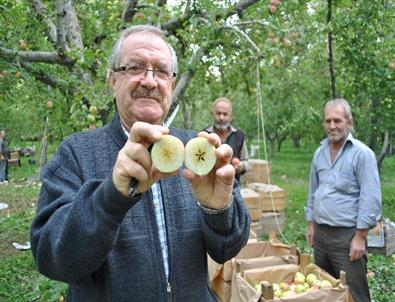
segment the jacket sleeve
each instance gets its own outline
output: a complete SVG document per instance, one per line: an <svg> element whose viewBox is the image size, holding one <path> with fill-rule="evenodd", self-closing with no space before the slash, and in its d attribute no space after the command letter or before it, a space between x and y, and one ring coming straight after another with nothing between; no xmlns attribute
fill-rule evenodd
<svg viewBox="0 0 395 302"><path fill-rule="evenodd" d="M111 175L104 179L93 179L84 182L74 150L69 143L63 143L52 161L45 166L41 175L42 185L38 203L37 214L32 223L30 233L33 256L38 269L41 273L51 278L70 283L95 271L103 262L117 237L119 226L125 214L132 204L131 200L124 197L117 191L112 182Z"/></svg>
<svg viewBox="0 0 395 302"><path fill-rule="evenodd" d="M240 192L240 188L237 181L235 183L233 191L234 199L232 206L223 213L211 215L202 212L202 228L209 255L218 263L222 263L236 256L245 244L247 243L249 236L251 220L248 210L242 197Z"/></svg>

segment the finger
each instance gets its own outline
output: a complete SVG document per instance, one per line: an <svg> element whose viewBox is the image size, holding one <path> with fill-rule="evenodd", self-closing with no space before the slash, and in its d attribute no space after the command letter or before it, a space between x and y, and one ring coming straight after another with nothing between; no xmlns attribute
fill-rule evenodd
<svg viewBox="0 0 395 302"><path fill-rule="evenodd" d="M349 255L350 257L350 262L352 262L356 260L356 254L354 253L357 253L353 250L352 250Z"/></svg>
<svg viewBox="0 0 395 302"><path fill-rule="evenodd" d="M217 134L213 133L208 133L204 131L198 133L198 137L204 137L213 145L217 148L222 144L221 140Z"/></svg>
<svg viewBox="0 0 395 302"><path fill-rule="evenodd" d="M188 169L186 167L183 171L183 173L184 177L192 183L194 183L198 178L199 180L199 176L194 173Z"/></svg>
<svg viewBox="0 0 395 302"><path fill-rule="evenodd" d="M142 122L135 122L130 130L129 141L143 144L144 146L148 148L148 146L157 141L165 134L169 134L169 129L160 125L153 125L148 123Z"/></svg>
<svg viewBox="0 0 395 302"><path fill-rule="evenodd" d="M234 179L235 175L235 170L233 166L229 164L226 165L216 170L216 175L219 181L226 185L233 186Z"/></svg>
<svg viewBox="0 0 395 302"><path fill-rule="evenodd" d="M136 162L142 166L147 172L147 173L152 170L151 169L152 163L149 151L141 144L128 141L123 149L124 154L130 159L135 162ZM134 175L130 175L134 177L136 176Z"/></svg>
<svg viewBox="0 0 395 302"><path fill-rule="evenodd" d="M232 149L229 145L225 144L221 144L216 150L217 162L217 167L220 167L224 165L230 164L233 155L233 151Z"/></svg>
<svg viewBox="0 0 395 302"><path fill-rule="evenodd" d="M180 170L173 171L175 172L167 173L163 173L158 170L155 168L153 168L152 174L153 182L155 182L163 178L165 178L178 175L179 171Z"/></svg>

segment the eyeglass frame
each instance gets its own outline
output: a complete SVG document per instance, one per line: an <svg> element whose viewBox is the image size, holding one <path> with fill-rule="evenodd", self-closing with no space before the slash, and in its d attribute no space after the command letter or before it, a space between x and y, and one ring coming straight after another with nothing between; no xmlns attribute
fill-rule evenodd
<svg viewBox="0 0 395 302"><path fill-rule="evenodd" d="M153 77L156 79L155 75L155 71L160 70L165 70L170 72L170 78L168 79L175 78L176 76L176 72L173 71L165 68L155 68L151 69L147 68L143 68L141 69L146 71L145 72L140 74L133 75L133 76L142 75L144 74L144 79L147 75L147 72L150 71L153 73ZM117 68L112 69L114 73L115 72L122 72L127 73L128 69L128 67L131 67L131 65L124 65ZM166 80L166 79L159 77L160 78Z"/></svg>

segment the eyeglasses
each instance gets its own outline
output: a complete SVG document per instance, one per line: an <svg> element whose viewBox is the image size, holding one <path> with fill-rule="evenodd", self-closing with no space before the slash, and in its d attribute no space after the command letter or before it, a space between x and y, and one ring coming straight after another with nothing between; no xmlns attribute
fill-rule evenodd
<svg viewBox="0 0 395 302"><path fill-rule="evenodd" d="M131 65L121 66L112 70L115 72L121 72L131 77L133 77L140 76L140 80L146 77L148 71L152 71L154 79L160 78L158 79L169 80L175 77L176 77L176 73L168 69L164 68L159 68L149 69L142 65L137 64L133 64Z"/></svg>

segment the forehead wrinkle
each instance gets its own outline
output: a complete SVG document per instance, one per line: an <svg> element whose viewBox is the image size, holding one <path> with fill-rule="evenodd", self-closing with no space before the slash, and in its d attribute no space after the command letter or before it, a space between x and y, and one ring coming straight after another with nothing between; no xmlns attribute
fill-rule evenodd
<svg viewBox="0 0 395 302"><path fill-rule="evenodd" d="M139 60L150 63L154 62L155 64L159 63L162 64L171 65L171 53L169 48L165 41L159 37L155 35L144 33L138 33L128 36L125 40L122 49L122 59L126 61ZM147 36L154 38L149 40L148 40Z"/></svg>

